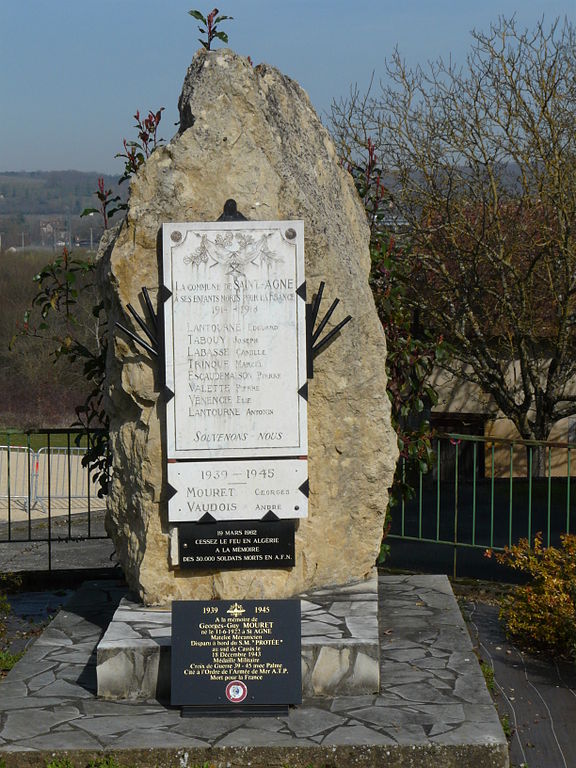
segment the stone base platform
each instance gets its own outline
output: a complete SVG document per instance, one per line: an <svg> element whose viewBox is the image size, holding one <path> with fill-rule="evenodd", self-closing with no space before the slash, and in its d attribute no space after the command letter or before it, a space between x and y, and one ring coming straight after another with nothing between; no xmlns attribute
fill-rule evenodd
<svg viewBox="0 0 576 768"><path fill-rule="evenodd" d="M376 573L370 579L357 584L316 591L301 595L303 696L337 696L371 694L379 691L378 582ZM98 697L107 700L144 700L152 698L168 700L170 695L171 635L171 611L145 607L124 597L97 648L97 671Z"/></svg>
<svg viewBox="0 0 576 768"><path fill-rule="evenodd" d="M96 646L126 590L112 581L85 583L0 684L0 756L10 768L43 768L50 761L66 759L79 766L109 756L121 764L145 768L166 768L207 764L231 768L304 768L326 766L337 768L509 768L507 743L457 604L446 576L380 575L379 580L380 646L380 689L378 694L334 697L305 697L302 704L279 717L181 717L180 710L153 699L145 701L108 701L96 699Z"/></svg>

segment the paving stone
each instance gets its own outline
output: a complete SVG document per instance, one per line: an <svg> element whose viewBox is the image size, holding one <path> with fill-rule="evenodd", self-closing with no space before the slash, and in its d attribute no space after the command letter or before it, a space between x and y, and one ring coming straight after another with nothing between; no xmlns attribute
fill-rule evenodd
<svg viewBox="0 0 576 768"><path fill-rule="evenodd" d="M120 736L116 737L111 737L106 739L106 746L116 749L121 749L140 748L144 740L147 748L174 748L187 747L192 748L197 747L204 748L210 745L208 742L193 738L184 734L171 731L155 730L150 732L131 731Z"/></svg>
<svg viewBox="0 0 576 768"><path fill-rule="evenodd" d="M26 681L34 677L47 671L57 668L57 662L50 660L40 660L33 663L25 656L21 661L16 664L9 674L9 682Z"/></svg>
<svg viewBox="0 0 576 768"><path fill-rule="evenodd" d="M185 728L185 732L200 739L205 739L213 743L215 743L226 734L233 731L235 732L244 727L251 718L232 717L228 718L220 717L203 717L181 718L177 712L176 719L175 729L182 733Z"/></svg>
<svg viewBox="0 0 576 768"><path fill-rule="evenodd" d="M170 633L166 634L166 628L155 628L146 631L147 637L153 638L158 644L163 645L167 645L171 644L171 638Z"/></svg>
<svg viewBox="0 0 576 768"><path fill-rule="evenodd" d="M425 660L427 652L420 647L414 646L412 648L406 649L398 649L396 650L386 649L385 653L385 657L392 660L404 662L413 662L417 660Z"/></svg>
<svg viewBox="0 0 576 768"><path fill-rule="evenodd" d="M78 686L63 680L56 680L56 681L42 688L39 692L43 697L57 697L58 699L67 698L92 698L92 693Z"/></svg>
<svg viewBox="0 0 576 768"><path fill-rule="evenodd" d="M359 616L355 617L347 617L345 623L348 630L352 635L361 639L371 639L377 631L377 616L366 616L368 617Z"/></svg>
<svg viewBox="0 0 576 768"><path fill-rule="evenodd" d="M128 606L122 603L115 614L118 616L119 621L125 621L131 624L141 622L145 625L158 624L169 626L171 619L171 612L167 611L155 611L154 609L146 610L139 610L135 603Z"/></svg>
<svg viewBox="0 0 576 768"><path fill-rule="evenodd" d="M54 651L54 647L50 646L42 647L41 640L41 636L33 641L26 649L26 658L28 659L32 658L36 660L41 660L45 658Z"/></svg>
<svg viewBox="0 0 576 768"><path fill-rule="evenodd" d="M369 723L387 729L391 727L403 727L412 723L425 723L429 722L429 718L421 713L415 708L394 706L395 707L370 707L363 710L355 710L354 715L354 719Z"/></svg>
<svg viewBox="0 0 576 768"><path fill-rule="evenodd" d="M494 706L491 701L485 703L475 704L463 703L462 706L464 714L462 721L482 723L492 723L494 719Z"/></svg>
<svg viewBox="0 0 576 768"><path fill-rule="evenodd" d="M313 621L320 621L332 625L339 626L343 626L343 618L334 616L327 612L321 609L320 609L314 613L302 613L302 620L303 624Z"/></svg>
<svg viewBox="0 0 576 768"><path fill-rule="evenodd" d="M366 745L391 745L396 744L396 740L387 734L366 727L362 725L351 725L337 728L326 736L321 743L324 745L342 745L340 746L361 744Z"/></svg>
<svg viewBox="0 0 576 768"><path fill-rule="evenodd" d="M340 633L333 635L328 635L324 632L323 634L317 634L309 636L302 635L302 647L312 647L317 646L322 647L326 642L328 638L333 645L342 648L348 645L357 645L358 643L356 638L343 637Z"/></svg>
<svg viewBox="0 0 576 768"><path fill-rule="evenodd" d="M98 740L89 736L85 733L72 730L54 730L50 732L34 738L27 739L27 746L43 751L48 750L100 750L103 746Z"/></svg>
<svg viewBox="0 0 576 768"><path fill-rule="evenodd" d="M418 659L417 662L418 666L423 669L428 669L436 671L445 669L447 664L447 659L441 656L434 656L430 655Z"/></svg>
<svg viewBox="0 0 576 768"><path fill-rule="evenodd" d="M53 670L49 670L33 677L28 680L28 687L29 691L37 691L54 682L56 678L56 676Z"/></svg>
<svg viewBox="0 0 576 768"><path fill-rule="evenodd" d="M29 711L13 711L7 713L5 723L0 735L3 733L10 734L10 738L15 740L30 739L41 734L45 734L49 733L51 729L60 724L79 717L80 713L78 709L74 707L61 707L58 712L46 711L35 711L33 718Z"/></svg>
<svg viewBox="0 0 576 768"><path fill-rule="evenodd" d="M344 718L340 716L324 710L306 707L308 708L292 711L288 721L288 726L293 733L299 737L304 737L317 734L334 728L341 725L345 722Z"/></svg>
<svg viewBox="0 0 576 768"><path fill-rule="evenodd" d="M77 727L90 733L97 736L123 733L132 730L136 730L144 732L148 729L152 732L160 726L174 724L178 716L175 712L166 712L146 715L134 714L113 717L105 716L85 718L77 722Z"/></svg>
<svg viewBox="0 0 576 768"><path fill-rule="evenodd" d="M141 639L141 633L136 631L129 622L121 620L116 613L114 623L109 628L106 633L106 641L127 640L133 638Z"/></svg>
<svg viewBox="0 0 576 768"><path fill-rule="evenodd" d="M287 731L287 723L290 715L281 718L279 717L252 717L246 721L246 727L273 732L277 732L282 730Z"/></svg>
<svg viewBox="0 0 576 768"><path fill-rule="evenodd" d="M428 736L431 738L440 735L445 734L453 730L456 724L453 723L441 722L433 723L428 732Z"/></svg>
<svg viewBox="0 0 576 768"><path fill-rule="evenodd" d="M86 664L80 664L76 663L70 664L60 663L55 672L55 677L58 679L65 680L69 682L76 682L86 674L87 669L89 669Z"/></svg>
<svg viewBox="0 0 576 768"><path fill-rule="evenodd" d="M405 663L381 662L381 686L387 689L393 681L394 684L415 683L419 683L430 679L432 675L428 670L421 670L411 665Z"/></svg>
<svg viewBox="0 0 576 768"><path fill-rule="evenodd" d="M457 703L450 703L445 705L411 704L410 708L422 715L422 719L418 720L419 723L432 723L439 721L455 724L461 723L466 720L466 711L464 705Z"/></svg>
<svg viewBox="0 0 576 768"><path fill-rule="evenodd" d="M109 702L93 697L82 702L83 712L87 715L101 716L99 715L121 717L129 715L151 715L165 713L167 708L158 705L150 707L139 701L135 706L134 702Z"/></svg>
<svg viewBox="0 0 576 768"><path fill-rule="evenodd" d="M1 693L1 702L8 698L15 699L21 696L27 696L28 688L25 682L21 681L11 681L9 682L5 681L1 683L0 693Z"/></svg>
<svg viewBox="0 0 576 768"><path fill-rule="evenodd" d="M375 700L373 706L377 707L384 706L406 706L405 700L398 695L388 690L382 690L378 696Z"/></svg>
<svg viewBox="0 0 576 768"><path fill-rule="evenodd" d="M452 730L429 738L436 743L457 745L458 744L497 744L501 743L500 728L493 724L491 725L487 723L484 729L479 728L477 723L473 722L467 722L455 725Z"/></svg>
<svg viewBox="0 0 576 768"><path fill-rule="evenodd" d="M59 648L72 645L73 641L66 633L52 625L50 625L44 632L41 637L37 641L38 646L53 646Z"/></svg>
<svg viewBox="0 0 576 768"><path fill-rule="evenodd" d="M417 683L409 683L404 685L392 686L391 690L399 695L408 702L445 704L449 703L451 699L450 695L443 691L440 691L429 685L424 685Z"/></svg>
<svg viewBox="0 0 576 768"><path fill-rule="evenodd" d="M332 625L319 621L308 621L306 622L302 622L302 637L313 635L317 635L335 638L338 638L342 636L342 631Z"/></svg>
<svg viewBox="0 0 576 768"><path fill-rule="evenodd" d="M7 715L22 710L31 710L34 712L42 712L44 708L53 707L55 702L53 698L39 698L37 693L30 693L24 697L5 697L2 695L0 699L0 710ZM65 704L70 703L64 700L61 703ZM2 692L2 688L0 684L0 695ZM33 714L28 715L33 717Z"/></svg>
<svg viewBox="0 0 576 768"><path fill-rule="evenodd" d="M308 742L305 740L295 739L293 735L288 733L271 733L264 730L260 730L243 728L228 734L215 742L214 746L223 747L259 746L263 747L278 746L307 746Z"/></svg>
<svg viewBox="0 0 576 768"><path fill-rule="evenodd" d="M357 601L339 601L331 603L330 608L330 613L338 617L344 617L352 615L359 615L364 616L374 612L374 607L372 602L361 600Z"/></svg>
<svg viewBox="0 0 576 768"><path fill-rule="evenodd" d="M332 712L347 711L355 713L358 709L362 709L368 707L373 706L378 697L376 696L368 696L351 696L339 697L332 700L330 708Z"/></svg>
<svg viewBox="0 0 576 768"><path fill-rule="evenodd" d="M324 608L317 603L312 602L303 597L301 599L301 612L303 616L311 614L316 611L324 611Z"/></svg>
<svg viewBox="0 0 576 768"><path fill-rule="evenodd" d="M411 745L423 745L429 743L429 739L425 730L421 725L408 723L404 723L402 726L397 728L393 731L387 728L387 733L394 738L397 744L404 746Z"/></svg>

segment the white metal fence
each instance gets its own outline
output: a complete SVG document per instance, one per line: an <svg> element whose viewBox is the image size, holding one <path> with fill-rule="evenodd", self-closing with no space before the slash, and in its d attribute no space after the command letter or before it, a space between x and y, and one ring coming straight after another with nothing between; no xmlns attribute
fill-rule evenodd
<svg viewBox="0 0 576 768"><path fill-rule="evenodd" d="M83 448L70 447L40 448L37 452L27 447L7 445L0 445L0 501L28 511L33 510L38 507L45 513L50 502L65 500L75 503L79 500L97 500L97 487L91 480L88 469L81 464L86 452Z"/></svg>
<svg viewBox="0 0 576 768"><path fill-rule="evenodd" d="M8 504L12 501L28 510L34 497L35 470L34 461L35 454L27 447L0 445L0 500L6 500Z"/></svg>
<svg viewBox="0 0 576 768"><path fill-rule="evenodd" d="M93 479L100 471L97 457L94 471L83 465L88 449L77 444L95 446L106 434L99 430L88 433L84 430L64 429L27 430L22 441L22 433L15 430L0 431L0 571L43 570L46 563L48 570L83 568L95 563L102 565L102 557L108 563L111 553L105 526L105 499L98 495L102 485Z"/></svg>

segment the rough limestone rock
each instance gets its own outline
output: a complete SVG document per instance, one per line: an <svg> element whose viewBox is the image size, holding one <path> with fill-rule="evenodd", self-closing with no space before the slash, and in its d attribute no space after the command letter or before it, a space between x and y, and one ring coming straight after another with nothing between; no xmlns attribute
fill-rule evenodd
<svg viewBox="0 0 576 768"><path fill-rule="evenodd" d="M397 456L396 439L391 427L385 369L386 345L368 284L369 262L368 227L351 179L339 164L331 139L316 115L306 94L297 84L268 65L255 66L229 50L197 53L188 71L179 104L181 119L179 132L166 147L156 150L132 181L128 213L111 245L103 247L101 282L106 295L111 327L116 320L133 327L126 304L142 307L140 292L145 285L156 300L161 271L159 231L164 221L216 221L227 198L235 198L239 210L251 220L304 219L305 228L306 276L310 296L322 280L326 281L325 301L341 298L340 320L348 312L354 317L337 340L317 358L309 392L309 517L298 524L296 536L297 560L294 569L203 572L176 569L171 566L163 448L165 422L160 363L116 331L108 363L109 405L112 421L113 473L107 524L128 581L146 604L162 604L174 599L290 597L302 591L364 579L373 566L379 549L387 499Z"/></svg>

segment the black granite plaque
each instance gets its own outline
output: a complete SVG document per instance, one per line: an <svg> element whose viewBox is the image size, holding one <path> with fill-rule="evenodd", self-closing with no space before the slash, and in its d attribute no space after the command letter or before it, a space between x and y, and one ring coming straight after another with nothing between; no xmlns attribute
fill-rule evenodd
<svg viewBox="0 0 576 768"><path fill-rule="evenodd" d="M173 601L172 608L171 704L187 708L182 714L204 711L208 714L223 712L237 714L248 712L272 710L301 702L301 617L299 600L240 600L236 601Z"/></svg>
<svg viewBox="0 0 576 768"><path fill-rule="evenodd" d="M184 523L179 525L179 559L181 568L226 570L238 568L281 568L294 567L294 523L291 519L271 522L253 521L236 521L212 523Z"/></svg>

